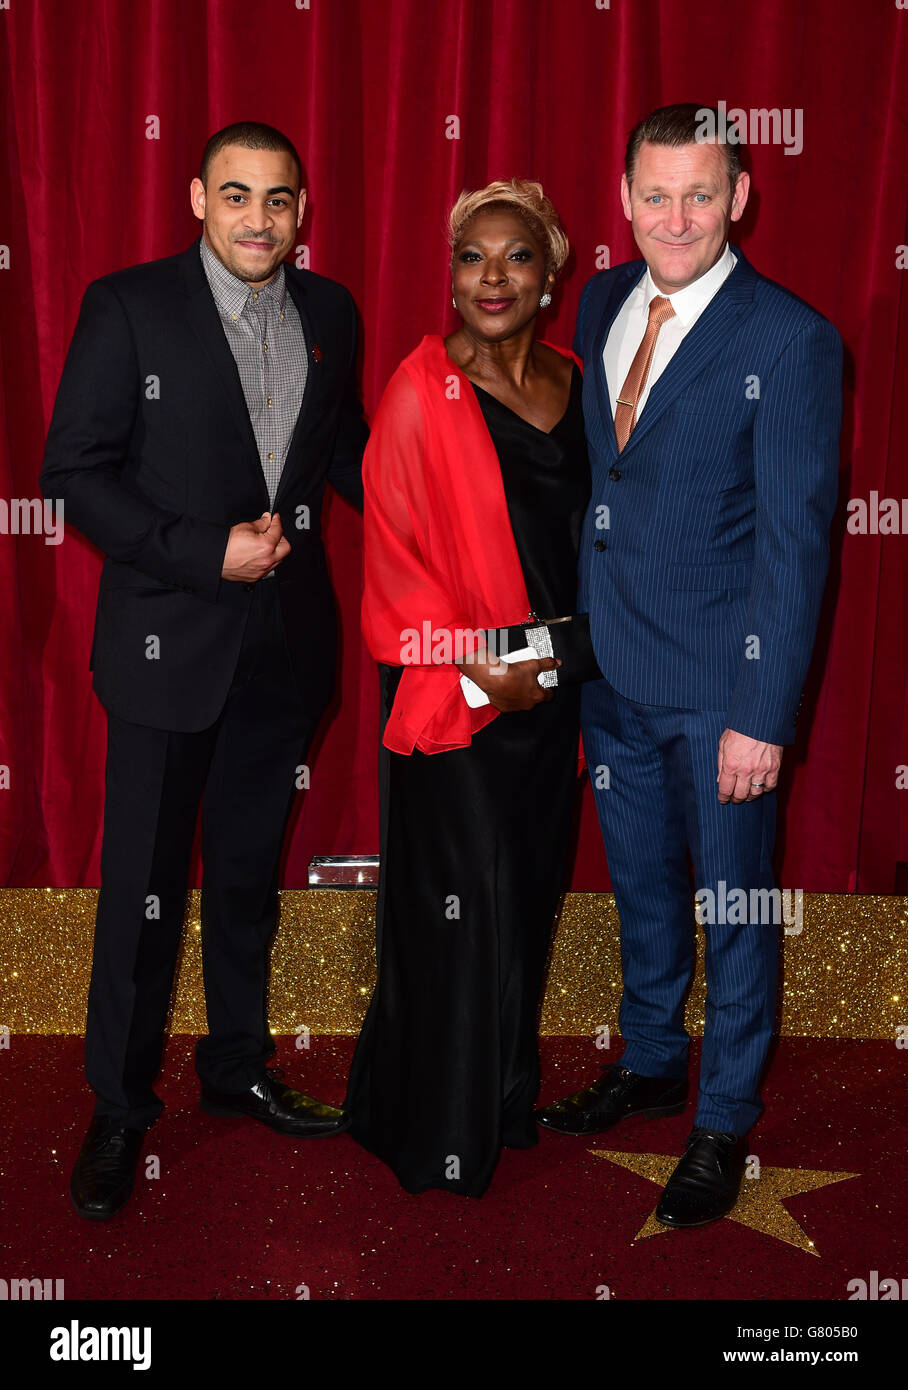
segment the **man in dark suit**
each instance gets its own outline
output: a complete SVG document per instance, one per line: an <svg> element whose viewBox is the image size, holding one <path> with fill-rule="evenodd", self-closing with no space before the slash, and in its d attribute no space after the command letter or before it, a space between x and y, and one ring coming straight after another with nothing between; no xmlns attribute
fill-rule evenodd
<svg viewBox="0 0 908 1390"><path fill-rule="evenodd" d="M809 662L828 563L828 529L836 498L841 399L841 343L833 326L797 297L759 275L727 240L729 225L742 217L750 186L735 147L711 137L704 107L662 107L634 128L628 146L620 196L643 258L593 276L581 296L575 348L585 358L584 406L594 485L581 548L581 590L603 679L583 687L583 737L620 918L624 988L620 1019L625 1052L593 1085L539 1112L541 1123L562 1133L600 1133L627 1116L681 1114L687 1097L684 1005L693 965L693 907L687 859L690 853L706 939L707 1002L697 1111L687 1147L660 1200L656 1215L668 1226L700 1225L726 1214L736 1201L746 1153L745 1136L761 1112L758 1088L774 1020L781 896L772 884L775 794L784 744L793 742L800 695Z"/></svg>
<svg viewBox="0 0 908 1390"><path fill-rule="evenodd" d="M265 1067L274 1046L266 1022L267 949L278 918L278 861L290 808L314 730L333 693L336 638L334 604L319 528L325 480L362 510L361 459L367 433L355 386L356 310L343 286L287 263L307 201L297 151L279 131L253 122L220 130L208 143L190 197L204 234L185 253L111 274L88 286L62 377L48 437L41 481L45 497L64 500L66 517L104 552L91 663L96 691L108 713L108 742L102 869L86 1030L86 1073L97 1097L94 1116L71 1178L71 1196L80 1215L104 1220L129 1198L144 1133L164 1108L154 1091L183 919L194 825L202 795L202 951L209 1032L195 1050L204 1110L219 1115L245 1115L295 1137L334 1134L347 1126L344 1112L288 1087Z"/></svg>

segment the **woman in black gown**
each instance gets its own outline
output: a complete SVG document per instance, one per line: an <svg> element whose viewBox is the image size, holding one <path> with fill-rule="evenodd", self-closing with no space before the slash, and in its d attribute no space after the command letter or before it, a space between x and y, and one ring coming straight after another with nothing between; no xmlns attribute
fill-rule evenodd
<svg viewBox="0 0 908 1390"><path fill-rule="evenodd" d="M543 663L526 661L493 674L481 666L462 666L502 712L461 747L435 753L380 751L381 869L378 908L378 981L355 1052L346 1101L353 1137L385 1161L411 1193L434 1187L480 1197L491 1180L502 1147L526 1148L538 1143L533 1110L539 1083L537 1023L547 951L564 879L578 766L579 685L562 683L547 692L535 678ZM539 186L515 182L461 197L452 214L454 289L465 326L443 344L449 359L467 375L498 458L511 528L532 610L540 619L575 613L578 539L591 488L581 406L582 375L574 360L532 340L536 309L566 254L567 243ZM383 727L387 722L404 667L380 665ZM491 302L511 299L504 311Z"/></svg>

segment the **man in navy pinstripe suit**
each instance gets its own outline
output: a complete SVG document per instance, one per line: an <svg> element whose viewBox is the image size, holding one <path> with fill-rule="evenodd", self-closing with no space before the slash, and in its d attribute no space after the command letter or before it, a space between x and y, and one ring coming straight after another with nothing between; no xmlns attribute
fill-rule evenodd
<svg viewBox="0 0 908 1390"><path fill-rule="evenodd" d="M759 275L726 238L746 205L750 182L734 146L703 139L704 107L661 107L631 132L620 196L643 258L594 275L583 290L574 347L585 363L584 405L594 484L581 547L581 609L586 606L602 678L583 687L583 737L620 918L624 992L619 1019L625 1052L593 1085L537 1113L541 1124L564 1133L598 1134L629 1115L681 1114L687 1097L688 1040L683 1008L695 957L689 854L698 901L723 906L731 896L748 905L705 914L707 1004L696 1116L686 1150L662 1194L656 1215L668 1226L701 1225L727 1214L737 1199L749 1130L761 1112L758 1085L769 1045L775 1010L779 924L770 915L775 822L775 791L784 745L792 742L828 565L828 530L836 498L841 399L841 343L834 327L799 298Z"/></svg>

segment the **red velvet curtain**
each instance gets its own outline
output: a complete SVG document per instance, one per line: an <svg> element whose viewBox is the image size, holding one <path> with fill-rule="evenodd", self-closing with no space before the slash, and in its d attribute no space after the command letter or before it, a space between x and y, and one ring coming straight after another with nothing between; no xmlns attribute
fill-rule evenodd
<svg viewBox="0 0 908 1390"><path fill-rule="evenodd" d="M893 892L899 862L908 860L908 791L897 787L899 765L907 763L908 539L845 532L848 498L908 494L908 330L904 289L908 152L908 15L891 0L762 0L383 0L84 0L14 0L0 15L5 89L0 243L10 249L2 275L2 431L0 435L0 653L0 764L10 770L0 794L0 881L18 885L97 884L103 801L104 721L87 669L100 556L74 532L56 547L41 535L10 534L9 499L35 499L45 431L82 293L94 276L184 249L199 233L187 196L207 135L235 119L263 119L290 134L303 155L311 198L301 235L314 269L345 282L355 295L364 323L363 390L370 412L394 366L426 333L454 327L443 224L459 190L510 175L539 178L559 209L575 250L543 331L569 345L580 288L606 253L613 265L637 253L617 199L627 129L649 108L675 100L803 112L803 152L769 144L750 147L754 191L738 240L756 268L808 299L836 323L846 344L847 381L841 491L827 599L798 744L787 752L782 882L808 890ZM376 850L376 679L358 631L361 523L345 504L333 497L326 525L344 626L341 694L313 759L312 786L297 812L284 875L287 886L302 886L311 854ZM576 889L607 887L605 862L586 785L574 877Z"/></svg>

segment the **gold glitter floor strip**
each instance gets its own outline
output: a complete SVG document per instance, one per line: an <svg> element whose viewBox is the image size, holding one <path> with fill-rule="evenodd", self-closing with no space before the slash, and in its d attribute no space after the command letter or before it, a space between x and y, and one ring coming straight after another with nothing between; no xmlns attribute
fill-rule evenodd
<svg viewBox="0 0 908 1390"><path fill-rule="evenodd" d="M785 1036L892 1038L908 1024L905 989L908 978L908 898L863 895L804 894L802 931L785 936L778 1030ZM274 1032L284 1034L307 1028L313 1033L354 1034L359 1030L374 983L374 891L359 890L287 890L282 893L282 921L272 950L269 1018ZM83 1032L97 891L93 889L0 889L0 1031L67 1034ZM616 1032L621 989L617 915L611 894L567 894L555 935L541 1024L542 1034L589 1035L604 1027ZM199 894L191 893L170 1026L171 1032L198 1033L206 1030L200 956ZM702 1035L705 992L703 976L703 928L697 928L697 970L686 1013L689 1032Z"/></svg>

